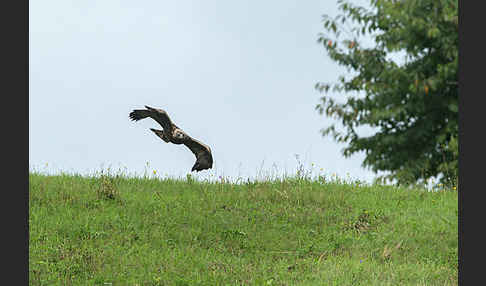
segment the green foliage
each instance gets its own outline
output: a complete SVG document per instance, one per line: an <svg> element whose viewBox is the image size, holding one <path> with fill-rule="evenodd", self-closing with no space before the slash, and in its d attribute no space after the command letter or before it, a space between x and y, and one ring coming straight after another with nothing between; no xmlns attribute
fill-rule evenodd
<svg viewBox="0 0 486 286"><path fill-rule="evenodd" d="M352 75L348 77L341 76L336 83L317 83L316 88L325 94L316 108L320 113L339 120L344 128L336 128L335 123L322 130L323 136L332 135L336 141L347 143L342 153L347 157L358 152L364 152L366 157L362 165L376 172L389 172L385 179L395 179L399 183L417 183L436 176L442 177L442 182L451 184L457 181L458 92L458 0L425 0L395 1L371 0L371 10L339 0L339 8L343 13L334 18L325 15L323 19L325 33L321 33L318 41L323 44L331 59L345 67ZM361 136L359 132L361 127L370 127L375 131L372 136ZM339 101L331 97L335 92L345 98ZM366 38L375 40L366 46ZM396 59L403 54L401 61Z"/></svg>
<svg viewBox="0 0 486 286"><path fill-rule="evenodd" d="M443 161L439 166L438 169L443 175L444 173L444 178L443 182L448 186L458 187L458 159L459 155L458 146L458 142L457 137L453 136L450 140L448 144L443 146L444 150L443 155L444 156ZM446 158L447 155L450 158Z"/></svg>
<svg viewBox="0 0 486 286"><path fill-rule="evenodd" d="M377 185L364 185L358 182L339 180L312 180L300 177L237 184L222 182L202 182L192 178L187 180L115 177L106 175L90 178L78 176L45 176L38 174L29 174L29 285L457 285L458 263L458 216L457 193L449 190L436 192ZM103 184L107 195L116 187L115 199L97 192Z"/></svg>

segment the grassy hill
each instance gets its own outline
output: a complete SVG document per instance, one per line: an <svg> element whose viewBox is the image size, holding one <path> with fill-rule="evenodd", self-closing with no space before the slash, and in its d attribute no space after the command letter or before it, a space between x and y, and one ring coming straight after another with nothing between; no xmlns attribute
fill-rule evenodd
<svg viewBox="0 0 486 286"><path fill-rule="evenodd" d="M458 259L458 208L457 191L432 192L350 182L291 178L265 182L232 183L195 181L189 177L185 180L137 178L118 176L85 177L73 175L49 176L31 172L29 176L30 205L29 214L29 277L31 285L457 285Z"/></svg>

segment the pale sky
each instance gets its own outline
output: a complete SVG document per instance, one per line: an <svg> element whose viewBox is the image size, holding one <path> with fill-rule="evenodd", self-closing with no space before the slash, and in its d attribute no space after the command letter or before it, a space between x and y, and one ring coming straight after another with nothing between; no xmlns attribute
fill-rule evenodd
<svg viewBox="0 0 486 286"><path fill-rule="evenodd" d="M199 172L199 176L255 177L259 172L295 174L297 165L296 154L309 170L313 162L315 174L323 167L324 173L370 181L376 175L360 166L364 156L359 154L347 159L342 156L342 145L320 135L320 129L333 122L315 110L321 95L313 86L318 82L332 82L347 71L332 62L317 41L319 32L323 32L321 14L337 15L337 2L323 0L235 1L213 0L199 1L177 0L158 1L32 0L29 5L29 163L31 168L53 173L62 171L88 174L109 166L113 169L126 168L130 173L143 174L148 161L150 173L155 169L158 174L180 177L188 174L195 161L194 155L184 146L164 143L148 129L161 127L150 118L134 123L127 118L130 112L145 105L165 109L175 123L190 135L212 147L214 161L213 170Z"/></svg>

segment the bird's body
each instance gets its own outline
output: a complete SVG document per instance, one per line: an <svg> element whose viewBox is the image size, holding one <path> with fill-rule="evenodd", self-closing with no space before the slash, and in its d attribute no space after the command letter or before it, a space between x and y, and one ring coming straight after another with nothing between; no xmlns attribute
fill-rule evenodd
<svg viewBox="0 0 486 286"><path fill-rule="evenodd" d="M199 171L212 168L213 160L211 150L208 146L186 134L183 130L173 123L167 113L161 109L157 109L146 106L146 109L142 110L133 110L129 116L132 120L137 121L149 117L158 122L163 128L163 130L159 130L150 128L157 136L167 143L172 143L178 145L183 144L189 148L193 152L196 157L196 162L190 171Z"/></svg>

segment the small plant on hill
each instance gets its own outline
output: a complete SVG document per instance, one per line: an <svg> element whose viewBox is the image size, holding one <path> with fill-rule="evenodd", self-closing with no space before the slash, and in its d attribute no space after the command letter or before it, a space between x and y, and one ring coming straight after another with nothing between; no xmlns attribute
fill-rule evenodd
<svg viewBox="0 0 486 286"><path fill-rule="evenodd" d="M120 199L120 195L118 190L115 184L115 179L107 175L102 172L99 181L99 185L97 189L96 190L98 197L98 198L106 200L118 200Z"/></svg>

